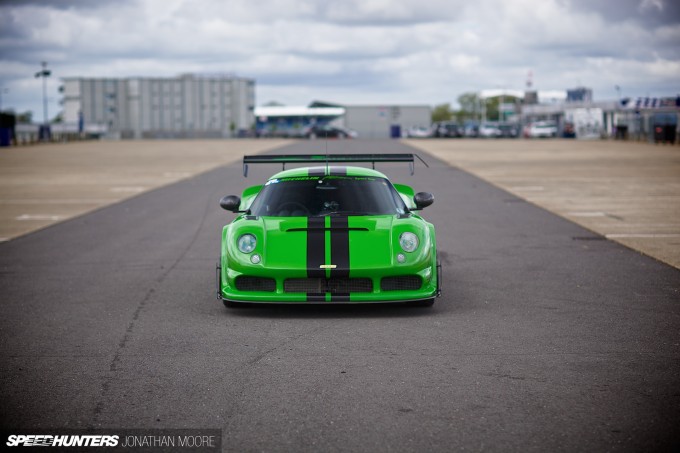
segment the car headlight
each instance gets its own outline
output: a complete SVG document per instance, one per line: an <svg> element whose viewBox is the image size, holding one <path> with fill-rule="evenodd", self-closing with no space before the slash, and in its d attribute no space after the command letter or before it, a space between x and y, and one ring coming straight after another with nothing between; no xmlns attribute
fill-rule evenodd
<svg viewBox="0 0 680 453"><path fill-rule="evenodd" d="M238 249L243 253L247 254L251 252L255 249L256 245L256 239L254 235L250 234L245 234L240 236L238 240Z"/></svg>
<svg viewBox="0 0 680 453"><path fill-rule="evenodd" d="M405 232L400 235L399 241L400 245L404 251L408 252L412 252L416 250L419 244L418 237L414 234L409 232Z"/></svg>

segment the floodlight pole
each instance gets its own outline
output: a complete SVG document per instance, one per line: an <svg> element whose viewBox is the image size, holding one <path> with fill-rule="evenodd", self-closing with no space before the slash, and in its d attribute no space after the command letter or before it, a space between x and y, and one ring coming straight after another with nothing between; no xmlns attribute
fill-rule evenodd
<svg viewBox="0 0 680 453"><path fill-rule="evenodd" d="M9 92L8 88L2 87L0 89L0 114L2 111L2 98L3 94L7 93Z"/></svg>
<svg viewBox="0 0 680 453"><path fill-rule="evenodd" d="M501 91L499 104L498 107L499 118L499 122L503 122L504 120L504 115L502 109L504 98L504 93L505 92Z"/></svg>
<svg viewBox="0 0 680 453"><path fill-rule="evenodd" d="M35 78L42 78L43 84L43 101L44 121L44 125L47 126L48 124L48 106L46 90L46 79L51 75L51 71L47 69L47 62L43 61L41 64L43 69L35 74Z"/></svg>

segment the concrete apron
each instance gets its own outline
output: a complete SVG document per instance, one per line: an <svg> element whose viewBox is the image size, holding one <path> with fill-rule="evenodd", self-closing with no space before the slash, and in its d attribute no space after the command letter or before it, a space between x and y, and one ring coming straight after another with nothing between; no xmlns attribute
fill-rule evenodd
<svg viewBox="0 0 680 453"><path fill-rule="evenodd" d="M408 145L421 149L455 166L465 170L517 196L574 222L609 239L620 243L680 269L680 148L675 146L599 140L591 141L552 139L517 140L414 139L403 141Z"/></svg>
<svg viewBox="0 0 680 453"><path fill-rule="evenodd" d="M41 144L23 147L0 148L0 241L6 241L134 196L176 182L241 159L243 155L263 152L292 142L280 140L155 140L141 141L93 141L56 144Z"/></svg>

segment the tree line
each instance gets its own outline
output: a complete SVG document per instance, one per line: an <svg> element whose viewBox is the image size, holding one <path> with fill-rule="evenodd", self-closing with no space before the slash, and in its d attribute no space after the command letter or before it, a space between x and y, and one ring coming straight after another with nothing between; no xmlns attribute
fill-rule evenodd
<svg viewBox="0 0 680 453"><path fill-rule="evenodd" d="M472 92L466 92L457 97L457 101L460 108L457 110L452 109L450 103L436 105L433 110L431 116L432 122L451 121L455 121L459 123L469 120L478 120L501 121L505 119L514 112L506 109L500 112L501 103L506 106L509 104L515 105L516 112L523 99L509 95L481 98L478 93Z"/></svg>

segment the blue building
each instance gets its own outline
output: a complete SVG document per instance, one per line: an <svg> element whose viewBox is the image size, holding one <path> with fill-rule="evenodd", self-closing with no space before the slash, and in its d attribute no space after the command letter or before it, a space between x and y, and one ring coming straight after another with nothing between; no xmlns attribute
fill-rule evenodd
<svg viewBox="0 0 680 453"><path fill-rule="evenodd" d="M566 102L593 102L593 94L592 89L584 87L576 87L578 88L568 89L567 91L567 95Z"/></svg>

